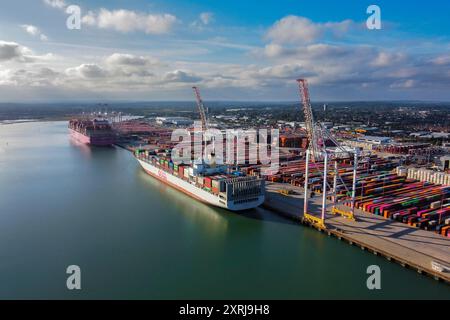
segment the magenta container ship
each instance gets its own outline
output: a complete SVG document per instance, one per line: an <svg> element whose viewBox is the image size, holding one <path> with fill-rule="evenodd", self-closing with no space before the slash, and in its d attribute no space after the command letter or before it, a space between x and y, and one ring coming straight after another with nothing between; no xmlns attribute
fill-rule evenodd
<svg viewBox="0 0 450 320"><path fill-rule="evenodd" d="M72 138L77 141L84 144L88 144L94 146L109 146L113 145L116 141L116 135L108 121L103 119L71 119L68 126Z"/></svg>

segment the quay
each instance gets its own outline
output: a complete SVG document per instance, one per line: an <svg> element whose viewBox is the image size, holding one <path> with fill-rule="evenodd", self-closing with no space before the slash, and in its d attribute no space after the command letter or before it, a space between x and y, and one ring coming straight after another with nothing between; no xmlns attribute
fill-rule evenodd
<svg viewBox="0 0 450 320"><path fill-rule="evenodd" d="M388 260L398 263L404 267L414 270L421 274L427 275L450 285L450 273L448 269L438 272L434 266L438 265L448 267L450 263L450 239L435 233L417 228L356 209L355 214L356 221L337 215L331 214L331 203L327 210L324 228L317 226L303 218L303 192L301 188L279 183L267 183L266 188L266 198L264 207L284 217L315 228L324 233L374 254L384 257ZM321 195L309 200L309 213L318 215L321 209ZM289 194L284 194L279 190L290 190ZM340 206L340 208L349 211L348 207Z"/></svg>

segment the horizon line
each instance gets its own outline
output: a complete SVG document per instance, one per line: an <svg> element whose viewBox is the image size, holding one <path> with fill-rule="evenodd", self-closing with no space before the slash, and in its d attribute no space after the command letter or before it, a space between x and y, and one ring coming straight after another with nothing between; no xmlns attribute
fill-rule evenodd
<svg viewBox="0 0 450 320"><path fill-rule="evenodd" d="M0 101L0 105L11 104L73 104L80 103L87 104L94 103L98 104L119 103L191 103L195 104L196 102L192 100L96 100L50 100L46 101L42 100L24 101ZM378 100L377 99L371 100L360 100L362 99L348 100L321 100L311 101L312 104L323 103L361 103L371 102L390 103L394 102L411 103L450 103L450 100L422 100L414 99L410 100L406 99ZM257 103L302 103L298 100L204 100L210 103L248 103L252 102Z"/></svg>

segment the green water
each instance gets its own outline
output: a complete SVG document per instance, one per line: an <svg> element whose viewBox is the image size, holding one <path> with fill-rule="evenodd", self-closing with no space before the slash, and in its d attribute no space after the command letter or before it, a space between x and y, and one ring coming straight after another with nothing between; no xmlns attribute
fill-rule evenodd
<svg viewBox="0 0 450 320"><path fill-rule="evenodd" d="M174 299L180 298L231 299L362 298L450 298L450 286L428 278L308 228L293 224L262 209L257 209L242 215L234 214L204 205L154 180L143 172L129 153L121 149L100 149L77 145L70 141L65 122L48 122L5 125L0 125L0 298L59 298L66 299L89 298ZM66 267L73 264L81 266L82 290L70 292L66 287ZM366 267L373 264L380 265L382 290L372 292L366 288Z"/></svg>

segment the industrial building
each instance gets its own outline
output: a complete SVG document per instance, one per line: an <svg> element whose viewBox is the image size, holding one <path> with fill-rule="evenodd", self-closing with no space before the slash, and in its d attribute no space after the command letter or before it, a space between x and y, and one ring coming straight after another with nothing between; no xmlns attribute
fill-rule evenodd
<svg viewBox="0 0 450 320"><path fill-rule="evenodd" d="M157 123L161 125L170 125L185 126L189 126L193 124L194 122L193 120L188 118L182 117L157 117L156 120Z"/></svg>
<svg viewBox="0 0 450 320"><path fill-rule="evenodd" d="M366 136L368 135L358 138L358 141L365 142L363 143L368 143L376 145L381 145L388 144L392 142L392 139L389 137L371 136Z"/></svg>

